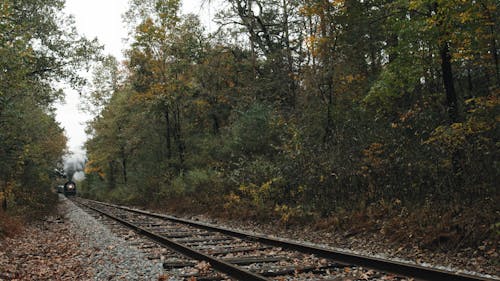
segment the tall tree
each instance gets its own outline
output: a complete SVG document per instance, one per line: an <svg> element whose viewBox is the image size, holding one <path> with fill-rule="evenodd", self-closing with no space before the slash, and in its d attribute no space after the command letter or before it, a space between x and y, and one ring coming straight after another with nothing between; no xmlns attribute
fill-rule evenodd
<svg viewBox="0 0 500 281"><path fill-rule="evenodd" d="M155 1L140 3L138 10L150 10L149 16L143 17L141 13L137 13L140 22L135 31L135 40L128 54L130 58L130 66L133 71L132 76L132 84L135 90L143 99L151 101L155 110L159 110L163 113L165 124L165 135L167 150L166 158L171 158L173 154L172 139L175 144L180 163L184 162L185 146L182 134L182 110L184 99L190 92L190 72L193 63L199 61L201 51L203 47L202 34L198 19L191 15L181 20L178 15L179 11L179 1L169 1Z"/></svg>
<svg viewBox="0 0 500 281"><path fill-rule="evenodd" d="M220 21L225 23L229 22L245 28L253 56L256 77L263 86L262 89L256 89L256 97L261 100L277 103L285 107L294 108L297 96L298 84L297 75L300 71L300 65L303 60L301 50L304 37L302 30L302 19L298 13L299 1L284 1L280 0L266 1L254 0L250 1L242 0L231 0L229 9L220 15Z"/></svg>

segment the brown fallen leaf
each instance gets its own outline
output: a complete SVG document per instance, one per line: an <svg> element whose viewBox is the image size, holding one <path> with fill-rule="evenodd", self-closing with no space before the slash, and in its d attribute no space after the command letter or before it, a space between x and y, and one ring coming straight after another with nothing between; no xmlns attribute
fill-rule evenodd
<svg viewBox="0 0 500 281"><path fill-rule="evenodd" d="M169 277L168 275L163 274L159 276L158 281L167 281Z"/></svg>
<svg viewBox="0 0 500 281"><path fill-rule="evenodd" d="M200 272L200 274L204 274L210 271L211 270L211 266L210 263L204 262L206 261L201 261L195 265L195 269L196 267Z"/></svg>

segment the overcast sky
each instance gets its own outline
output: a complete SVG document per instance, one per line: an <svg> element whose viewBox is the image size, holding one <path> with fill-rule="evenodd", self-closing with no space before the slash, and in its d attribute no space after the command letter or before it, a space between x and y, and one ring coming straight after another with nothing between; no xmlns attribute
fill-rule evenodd
<svg viewBox="0 0 500 281"><path fill-rule="evenodd" d="M66 0L66 13L74 15L78 31L90 39L97 37L101 44L105 45L105 53L114 55L121 62L124 57L122 52L126 47L124 40L127 36L127 32L121 18L122 14L127 10L129 0ZM79 111L80 98L78 93L71 90L66 90L66 103L57 105L56 110L56 119L64 128L67 136L69 140L68 145L69 150L75 155L70 158L77 158L81 159L85 156L82 147L87 137L84 131L86 123L91 117ZM210 20L215 12L214 4L211 5L210 10L208 5L202 6L203 0L183 0L183 13L193 13L199 15L203 22L206 26L211 25Z"/></svg>

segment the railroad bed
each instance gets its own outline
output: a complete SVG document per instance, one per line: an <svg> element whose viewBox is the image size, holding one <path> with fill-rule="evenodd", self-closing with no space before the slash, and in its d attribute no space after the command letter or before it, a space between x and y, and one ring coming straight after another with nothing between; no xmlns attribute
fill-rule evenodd
<svg viewBox="0 0 500 281"><path fill-rule="evenodd" d="M198 222L90 200L75 197L74 201L90 211L109 218L118 223L153 241L151 245L141 246L145 250L163 246L161 257L167 275L183 279L197 278L194 280L457 280L495 280L477 276L461 274L404 263L342 252L309 244L238 231Z"/></svg>

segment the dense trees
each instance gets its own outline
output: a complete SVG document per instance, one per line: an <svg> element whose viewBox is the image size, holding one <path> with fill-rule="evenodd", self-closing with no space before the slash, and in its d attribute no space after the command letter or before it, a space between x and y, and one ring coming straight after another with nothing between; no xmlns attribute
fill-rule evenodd
<svg viewBox="0 0 500 281"><path fill-rule="evenodd" d="M123 72L124 79L114 86L104 107L88 127L93 136L88 143L88 194L96 196L112 195L117 200L158 204L165 202L187 202L229 213L241 207L253 215L277 216L286 222L293 218L337 216L343 218L345 213L361 211L371 215L373 208L392 210L399 216L410 210L437 209L428 223L436 223L440 215L450 212L458 216L472 211L463 204L482 205L485 225L493 225L498 191L494 183L498 181L498 57L498 3L489 0L477 1L391 1L381 0L251 1L227 0L217 19L221 26L216 34L207 35L194 15L179 15L179 1L173 0L133 1L127 17L133 37Z"/></svg>
<svg viewBox="0 0 500 281"><path fill-rule="evenodd" d="M36 208L46 205L51 181L55 176L55 169L61 165L61 158L65 150L66 137L54 118L53 103L62 97L62 92L55 87L55 82L68 81L76 87L83 82L76 70L84 65L96 51L95 43L78 36L75 31L70 18L63 16L61 11L65 1L58 0L40 1L22 0L10 1L2 1L0 9L0 197L4 211L11 203L17 212L26 212L28 207L34 204Z"/></svg>

